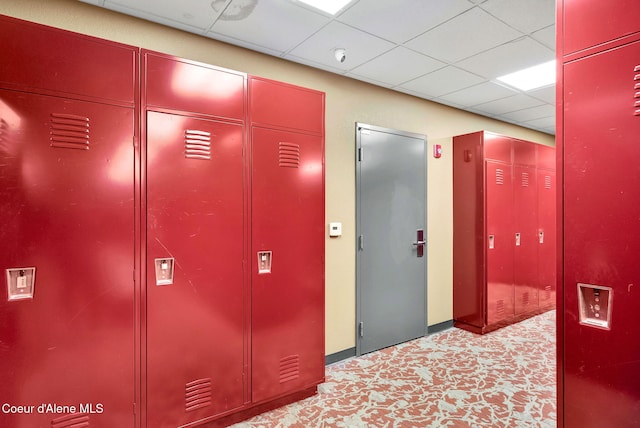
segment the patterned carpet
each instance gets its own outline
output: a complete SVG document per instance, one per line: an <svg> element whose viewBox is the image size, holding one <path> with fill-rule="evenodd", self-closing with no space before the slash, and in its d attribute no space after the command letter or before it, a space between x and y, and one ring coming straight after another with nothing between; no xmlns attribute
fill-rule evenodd
<svg viewBox="0 0 640 428"><path fill-rule="evenodd" d="M555 334L555 311L551 311L514 325L482 336L454 328L406 343L330 365L326 370L326 383L320 385L318 394L305 400L263 414L233 426L234 428L389 427L449 427L490 428L523 427L556 427Z"/></svg>

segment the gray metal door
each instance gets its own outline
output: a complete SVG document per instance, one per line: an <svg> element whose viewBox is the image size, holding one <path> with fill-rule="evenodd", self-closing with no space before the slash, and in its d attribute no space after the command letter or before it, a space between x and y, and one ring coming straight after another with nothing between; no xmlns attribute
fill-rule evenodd
<svg viewBox="0 0 640 428"><path fill-rule="evenodd" d="M357 333L356 350L358 355L393 345L425 335L426 331L426 210L426 136L357 123L356 191L357 283Z"/></svg>

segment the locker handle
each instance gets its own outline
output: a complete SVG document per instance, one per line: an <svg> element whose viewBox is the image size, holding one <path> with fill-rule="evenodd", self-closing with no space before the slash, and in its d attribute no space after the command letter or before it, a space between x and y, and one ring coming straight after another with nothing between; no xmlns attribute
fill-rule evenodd
<svg viewBox="0 0 640 428"><path fill-rule="evenodd" d="M515 233L515 244L516 246L520 246L521 244L521 234L519 233Z"/></svg>
<svg viewBox="0 0 640 428"><path fill-rule="evenodd" d="M542 244L544 243L544 231L540 230L539 233L539 243Z"/></svg>
<svg viewBox="0 0 640 428"><path fill-rule="evenodd" d="M424 230L422 229L418 229L416 233L416 241L411 244L416 247L417 247L417 257L420 258L424 256L424 247L426 243L425 239L424 238Z"/></svg>
<svg viewBox="0 0 640 428"><path fill-rule="evenodd" d="M495 239L494 235L489 235L489 249L494 249L494 243Z"/></svg>

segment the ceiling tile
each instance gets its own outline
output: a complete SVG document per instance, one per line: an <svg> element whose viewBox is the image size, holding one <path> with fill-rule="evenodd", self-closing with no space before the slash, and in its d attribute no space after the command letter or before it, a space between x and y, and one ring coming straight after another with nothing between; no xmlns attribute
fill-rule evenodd
<svg viewBox="0 0 640 428"><path fill-rule="evenodd" d="M555 104L556 89L555 85L550 86L534 90L528 91L527 94L531 96L546 102L550 104Z"/></svg>
<svg viewBox="0 0 640 428"><path fill-rule="evenodd" d="M439 97L440 99L467 106L473 106L513 95L516 93L509 89L490 82L485 82L478 85L463 89L459 91Z"/></svg>
<svg viewBox="0 0 640 428"><path fill-rule="evenodd" d="M400 87L430 97L437 97L449 93L480 83L484 80L477 76L455 67L449 66L405 83Z"/></svg>
<svg viewBox="0 0 640 428"><path fill-rule="evenodd" d="M211 6L210 1L203 2L199 0L182 0L178 2L167 0L108 0L104 2L106 8L137 17L192 32L205 30L209 28L213 23L218 14ZM179 27L175 24L181 24Z"/></svg>
<svg viewBox="0 0 640 428"><path fill-rule="evenodd" d="M384 82L391 86L397 85L443 67L447 65L446 64L423 55L403 47L397 47L352 70L349 74L360 76L379 81Z"/></svg>
<svg viewBox="0 0 640 428"><path fill-rule="evenodd" d="M503 98L474 106L474 110L480 111L492 115L501 115L505 113L537 106L538 106L544 103L539 100L523 94L519 94L509 97Z"/></svg>
<svg viewBox="0 0 640 428"><path fill-rule="evenodd" d="M281 57L284 53L280 50L275 50L265 46L257 45L247 41L235 39L234 37L230 37L226 35L213 32L209 32L205 35L211 38L217 40L237 46L260 52L272 56Z"/></svg>
<svg viewBox="0 0 640 428"><path fill-rule="evenodd" d="M556 45L556 39L555 24L550 26L542 29L531 34L534 39L542 43L546 46L555 51Z"/></svg>
<svg viewBox="0 0 640 428"><path fill-rule="evenodd" d="M546 117L553 117L555 113L554 106L547 104L543 105L524 109L503 114L502 116L511 120L521 122L534 120Z"/></svg>
<svg viewBox="0 0 640 428"><path fill-rule="evenodd" d="M397 0L391 1L369 0L361 0L339 16L337 20L377 36L398 43L403 43L473 7L474 6L465 0Z"/></svg>
<svg viewBox="0 0 640 428"><path fill-rule="evenodd" d="M522 34L493 17L478 7L474 8L454 18L410 41L404 45L434 58L448 62L455 62L500 45L506 42L522 36Z"/></svg>
<svg viewBox="0 0 640 428"><path fill-rule="evenodd" d="M490 81L503 74L553 58L555 47L554 0L396 0L392 2L376 0L353 0L336 18L294 0L79 0L92 4L232 44L409 94L530 128L553 133L555 123L545 118L531 119L542 114L555 115L555 90L553 86L525 93L507 88ZM343 64L335 60L335 48L346 48L347 59ZM503 116L512 113L513 117Z"/></svg>
<svg viewBox="0 0 640 428"><path fill-rule="evenodd" d="M218 19L212 28L213 32L258 46L268 48L272 51L285 52L293 48L329 22L329 18L299 6L287 0L271 0L267 2L258 2L249 16L241 20L230 20ZM234 0L231 7L240 0Z"/></svg>
<svg viewBox="0 0 640 428"><path fill-rule="evenodd" d="M104 0L80 0L81 2L95 5L99 6L103 6L104 2Z"/></svg>
<svg viewBox="0 0 640 428"><path fill-rule="evenodd" d="M504 22L508 22L509 25L525 33L530 33L555 23L555 0L488 0L480 6L485 10Z"/></svg>
<svg viewBox="0 0 640 428"><path fill-rule="evenodd" d="M347 72L344 69L336 68L340 66L340 63L336 62L319 63L313 60L306 58L297 57L291 54L287 54L282 58L290 61L309 66L315 68L327 71L337 74L343 75Z"/></svg>
<svg viewBox="0 0 640 428"><path fill-rule="evenodd" d="M489 79L493 79L528 67L546 62L554 59L555 55L553 51L534 40L529 37L522 37L524 38L509 42L497 47L457 63L456 66L485 77Z"/></svg>
<svg viewBox="0 0 640 428"><path fill-rule="evenodd" d="M555 116L550 116L542 118L541 118L529 121L523 121L524 126L530 126L538 128L550 129L554 129L555 127Z"/></svg>
<svg viewBox="0 0 640 428"><path fill-rule="evenodd" d="M290 55L342 70L350 70L378 56L394 47L392 43L379 38L341 23L333 21L314 34L295 48L290 51ZM334 56L335 48L346 48L346 60L342 63L337 62Z"/></svg>

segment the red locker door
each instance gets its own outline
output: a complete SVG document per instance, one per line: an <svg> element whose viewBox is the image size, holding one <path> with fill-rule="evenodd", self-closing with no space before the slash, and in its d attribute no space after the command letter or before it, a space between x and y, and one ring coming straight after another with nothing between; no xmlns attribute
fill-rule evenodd
<svg viewBox="0 0 640 428"><path fill-rule="evenodd" d="M35 267L35 287L32 299L8 301L9 294L3 290L0 301L0 404L34 406L31 413L0 412L0 427L67 426L132 427L134 423L134 188L133 109L11 91L0 91L0 213L1 233L0 260L5 290L5 269Z"/></svg>
<svg viewBox="0 0 640 428"><path fill-rule="evenodd" d="M640 249L640 171L639 156L640 112L633 99L637 96L638 70L640 66L640 41L564 65L564 306L564 411L566 427L640 427L640 339L640 283L640 264L638 260ZM613 291L609 329L580 323L579 283L611 287ZM585 294L587 307L596 309L592 294ZM594 312L586 312L588 316L595 317Z"/></svg>
<svg viewBox="0 0 640 428"><path fill-rule="evenodd" d="M512 169L511 165L486 160L486 193L487 271L487 324L491 325L512 318L514 314L514 298L513 271L515 238L513 230L513 200Z"/></svg>
<svg viewBox="0 0 640 428"><path fill-rule="evenodd" d="M256 403L316 385L324 380L324 234L323 147L321 137L254 127L252 131L252 234L251 257L252 281L252 401Z"/></svg>
<svg viewBox="0 0 640 428"><path fill-rule="evenodd" d="M563 0L564 29L562 41L564 55L604 43L640 31L638 24L638 18L640 14L640 3L636 0L617 0L613 2L602 0Z"/></svg>
<svg viewBox="0 0 640 428"><path fill-rule="evenodd" d="M148 210L147 267L147 421L148 427L173 427L216 415L243 406L243 155L243 128L239 125L149 111L147 118L147 206ZM173 265L173 281L170 274Z"/></svg>
<svg viewBox="0 0 640 428"><path fill-rule="evenodd" d="M537 212L538 206L536 180L537 176L535 166L516 166L514 168L514 203L513 201L515 242L514 253L514 288L515 300L514 304L515 316L538 310L538 262L537 257L538 253Z"/></svg>
<svg viewBox="0 0 640 428"><path fill-rule="evenodd" d="M539 307L542 309L549 309L555 306L556 286L556 182L556 175L554 171L537 169L538 219L538 237L537 241L538 245L538 265Z"/></svg>

